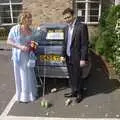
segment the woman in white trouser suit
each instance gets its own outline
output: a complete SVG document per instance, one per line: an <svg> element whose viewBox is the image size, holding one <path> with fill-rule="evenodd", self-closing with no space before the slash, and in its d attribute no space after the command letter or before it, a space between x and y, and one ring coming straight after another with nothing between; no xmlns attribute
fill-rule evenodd
<svg viewBox="0 0 120 120"><path fill-rule="evenodd" d="M9 33L7 43L11 45L12 45L12 57L14 68L14 72L16 88L16 101L21 102L28 102L33 101L35 100L37 95L36 84L36 79L34 71L34 68L31 68L27 66L27 65L29 58L29 47L27 45L29 41L34 40L34 35L32 31L29 26L32 24L32 15L28 12L24 12L23 14L22 12L19 18L19 24L12 27Z"/></svg>

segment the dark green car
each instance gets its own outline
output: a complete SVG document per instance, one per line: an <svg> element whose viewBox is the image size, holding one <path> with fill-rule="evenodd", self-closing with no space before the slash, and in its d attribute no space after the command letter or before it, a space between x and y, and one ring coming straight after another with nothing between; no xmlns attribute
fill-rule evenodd
<svg viewBox="0 0 120 120"><path fill-rule="evenodd" d="M65 38L65 30L66 24L44 24L40 26L40 30L37 31L41 34L40 35L37 39L38 44L39 42L39 46L37 51L37 55L36 70L39 77L45 77L43 76L50 78L69 78L67 69L65 61L64 64L60 59L61 55L62 57L63 46ZM83 76L84 78L87 77L91 67L91 64L90 64L84 68L83 71Z"/></svg>

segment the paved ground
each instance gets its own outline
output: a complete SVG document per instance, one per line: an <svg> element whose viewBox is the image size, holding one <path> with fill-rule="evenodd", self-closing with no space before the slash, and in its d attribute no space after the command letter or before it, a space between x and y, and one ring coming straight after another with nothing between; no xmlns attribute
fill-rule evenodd
<svg viewBox="0 0 120 120"><path fill-rule="evenodd" d="M12 98L14 94L14 85L13 83L14 79L12 77L12 70L11 63L12 65L10 58L10 53L7 51L0 51L0 113L2 113L2 112L5 108L8 103Z"/></svg>
<svg viewBox="0 0 120 120"><path fill-rule="evenodd" d="M63 97L64 93L68 91L68 88L66 84L66 80L58 79L55 81L51 79L47 80L46 88L47 86L47 92L46 99L48 99L52 106L47 109L40 107L40 102L42 98L41 97L36 101L34 103L24 104L20 104L15 102L14 95L14 80L12 76L13 74L12 68L12 64L10 61L10 52L8 51L0 51L0 111L2 120L13 120L26 119L32 120L53 119L61 120L65 118L67 118L65 119L72 118L70 119L76 118L76 120L79 118L109 118L107 119L114 118L120 118L120 103L119 105L120 97L120 84L118 80L116 79L109 79L108 74L108 72L101 58L93 54L91 54L92 58L92 62L93 66L92 67L91 74L87 80L86 81L86 86L88 90L85 97L83 101L79 104L74 103L74 98L71 105L66 107L65 105L64 107L65 101L66 99ZM58 91L54 93L50 93L50 90L55 87L56 87ZM42 89L39 89L39 94L41 90Z"/></svg>
<svg viewBox="0 0 120 120"><path fill-rule="evenodd" d="M9 51L11 48L12 47L8 45L7 46L6 41L4 41L0 40L0 50L2 50Z"/></svg>

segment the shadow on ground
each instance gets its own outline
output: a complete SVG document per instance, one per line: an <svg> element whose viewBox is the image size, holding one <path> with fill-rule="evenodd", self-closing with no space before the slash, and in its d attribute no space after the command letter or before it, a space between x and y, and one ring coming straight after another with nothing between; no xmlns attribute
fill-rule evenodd
<svg viewBox="0 0 120 120"><path fill-rule="evenodd" d="M79 105L74 102L74 98L71 98L72 102L69 106L65 106L65 101L68 99L64 97L64 93L68 92L68 80L66 79L47 79L46 77L46 87L45 94L46 92L45 99L52 105L46 109L41 106L42 94L42 87L39 87L38 91L39 95L40 98L38 99L33 103L23 104L19 104L15 103L8 115L17 116L41 116L39 117L45 116L49 117L70 118L105 118L103 117L112 118L117 116L115 115L119 115L120 108L119 105L119 101L120 97L119 94L120 82L116 79L109 79L109 73L105 65L100 56L98 56L92 52L89 54L91 55L92 65L91 71L87 79L85 79L85 87L89 88L88 89L86 93L85 98ZM57 90L57 92L53 93L52 94L50 90L54 88L58 89Z"/></svg>
<svg viewBox="0 0 120 120"><path fill-rule="evenodd" d="M57 93L58 90L59 91L63 90L68 88L68 79L64 79L58 78L60 79L50 78L45 78L45 90L45 94L49 94L51 91L51 90L55 88ZM39 95L37 96L41 97L43 95L42 90L43 92L43 86L39 87L38 88L38 93ZM38 79L38 84L42 85L41 84L40 81ZM44 78L41 78L42 82L44 79Z"/></svg>
<svg viewBox="0 0 120 120"><path fill-rule="evenodd" d="M91 51L90 53L92 65L91 70L88 77L85 80L85 88L87 88L86 97L91 96L102 93L109 93L119 88L120 86L120 82L116 79L109 79L109 75L108 68L107 69L106 65L101 57L97 55L93 52ZM45 93L48 94L49 94L52 88L56 88L58 91L68 88L68 80L66 79L52 79L52 78L50 79L46 78L46 82L45 87L46 88ZM42 89L41 86L38 90L39 96L42 96ZM40 84L39 80L38 83L39 84ZM44 79L43 77L42 80Z"/></svg>
<svg viewBox="0 0 120 120"><path fill-rule="evenodd" d="M102 93L109 93L119 88L120 86L120 82L116 79L109 79L109 73L108 68L107 68L105 63L101 57L97 55L93 52L90 52L91 58L92 66L89 77L85 80L85 85L88 89L88 91L86 95L86 97Z"/></svg>

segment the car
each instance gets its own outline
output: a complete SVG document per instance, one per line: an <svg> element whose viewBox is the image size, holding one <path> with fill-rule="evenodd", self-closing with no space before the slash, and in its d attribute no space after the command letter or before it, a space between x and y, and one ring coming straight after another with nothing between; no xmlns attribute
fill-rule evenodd
<svg viewBox="0 0 120 120"><path fill-rule="evenodd" d="M63 46L65 38L65 28L67 24L55 23L50 23L46 24L42 24L38 29L38 33L41 35L37 38L38 45L39 44L36 54L37 57L36 66L37 75L40 77L55 78L69 78L68 72L67 70L66 63L61 61L60 57L62 56ZM83 73L83 78L86 78L88 75L91 68L91 61L85 68L84 66ZM91 60L89 56L89 61Z"/></svg>
<svg viewBox="0 0 120 120"><path fill-rule="evenodd" d="M49 23L47 24L42 24L39 29L41 33L40 39L37 39L37 41L39 45L37 52L37 55L36 68L40 77L45 77L43 76L50 78L68 78L68 74L66 66L66 63L61 61L60 57L62 56L62 51L65 38L65 28L66 24L57 24Z"/></svg>

